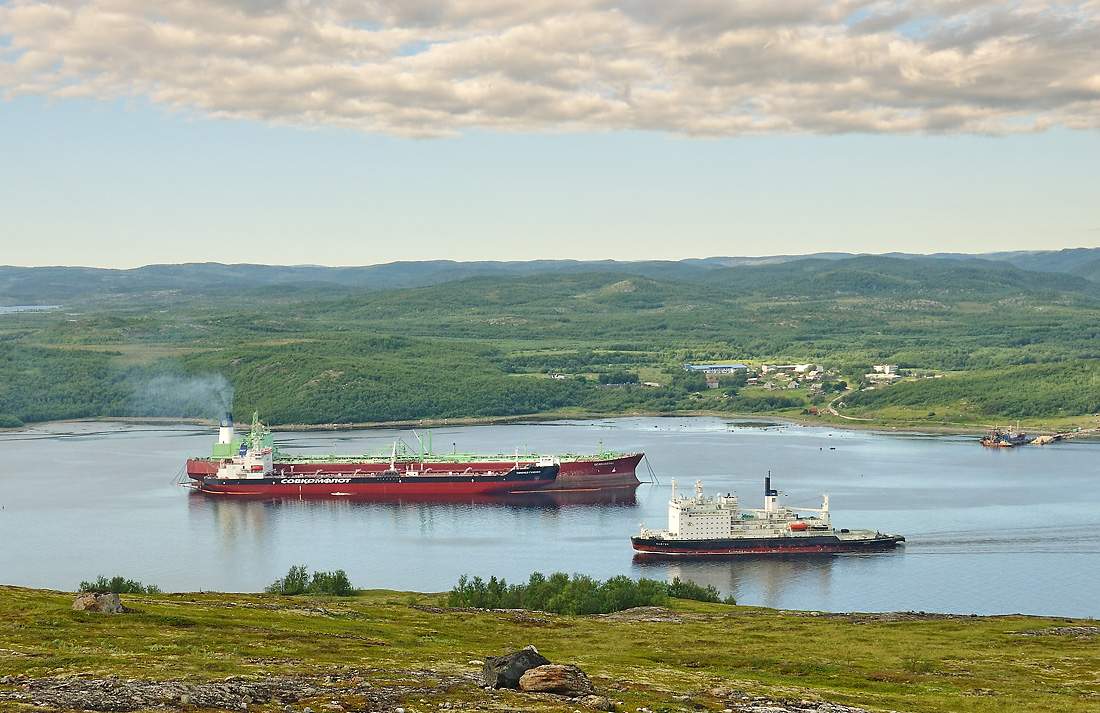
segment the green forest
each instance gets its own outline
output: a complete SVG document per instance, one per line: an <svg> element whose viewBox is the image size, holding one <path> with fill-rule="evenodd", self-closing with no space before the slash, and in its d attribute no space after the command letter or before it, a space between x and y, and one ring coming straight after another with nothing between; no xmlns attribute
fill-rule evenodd
<svg viewBox="0 0 1100 713"><path fill-rule="evenodd" d="M266 423L308 425L634 414L756 414L866 425L976 428L1012 420L1051 430L1095 427L1100 405L1100 288L1092 262L1069 263L1052 273L991 259L854 256L726 266L715 261L554 265L532 268L485 266L485 275L434 263L416 270L416 262L361 274L342 268L311 268L309 274L258 266L159 266L157 273L0 268L0 305L44 305L40 310L0 309L0 427L76 418L217 418L227 409L245 421L257 410ZM685 363L737 362L750 369L711 381L684 368ZM762 373L768 364L813 364L817 376ZM900 378L888 383L868 377L875 365L896 365Z"/></svg>

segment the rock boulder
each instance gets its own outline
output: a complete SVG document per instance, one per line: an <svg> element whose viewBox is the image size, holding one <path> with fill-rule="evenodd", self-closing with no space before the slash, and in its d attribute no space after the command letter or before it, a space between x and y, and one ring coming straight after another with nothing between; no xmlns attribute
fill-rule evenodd
<svg viewBox="0 0 1100 713"><path fill-rule="evenodd" d="M519 681L519 689L528 692L540 692L553 693L573 697L586 696L595 693L594 688L587 676L580 668L574 665L546 664L527 670L521 677Z"/></svg>
<svg viewBox="0 0 1100 713"><path fill-rule="evenodd" d="M111 593L81 592L77 597L72 606L72 610L83 611L90 611L104 613L123 613L127 609L121 604L118 593Z"/></svg>
<svg viewBox="0 0 1100 713"><path fill-rule="evenodd" d="M525 672L533 668L550 664L549 660L539 654L532 645L522 650L498 657L486 657L483 666L481 685L490 688L518 688L520 680Z"/></svg>

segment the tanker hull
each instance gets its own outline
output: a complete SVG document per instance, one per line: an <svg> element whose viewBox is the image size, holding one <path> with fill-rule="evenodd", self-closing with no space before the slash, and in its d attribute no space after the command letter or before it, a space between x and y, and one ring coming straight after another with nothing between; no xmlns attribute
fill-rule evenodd
<svg viewBox="0 0 1100 713"><path fill-rule="evenodd" d="M298 498L376 496L445 497L479 496L540 491L554 482L558 465L525 467L479 472L467 471L424 473L394 472L343 474L330 472L306 474L278 472L238 477L207 476L198 483L198 490L204 494L249 497L289 497Z"/></svg>

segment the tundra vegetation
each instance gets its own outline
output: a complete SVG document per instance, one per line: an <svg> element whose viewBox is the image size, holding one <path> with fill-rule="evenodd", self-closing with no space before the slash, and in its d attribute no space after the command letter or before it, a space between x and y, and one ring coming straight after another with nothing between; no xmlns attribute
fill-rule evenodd
<svg viewBox="0 0 1100 713"><path fill-rule="evenodd" d="M1100 271L1085 263L1068 272L1035 272L997 261L863 256L837 260L805 259L767 265L717 266L711 263L618 263L599 273L586 263L536 275L502 265L460 270L427 263L419 284L409 265L361 269L373 278L357 282L338 269L301 272L305 269L234 266L172 266L131 271L40 272L0 267L0 301L12 304L61 304L57 310L0 314L0 428L55 419L132 417L217 418L223 401L242 419L257 410L271 424L340 424L637 413L721 413L808 417L812 408L824 422L943 427L979 427L1021 419L1028 428L1094 427L1100 402ZM736 375L720 376L716 390L682 368L686 362L815 363L827 370L823 382L770 390ZM873 364L896 364L905 378L887 387L867 381ZM461 277L479 268L488 274Z"/></svg>
<svg viewBox="0 0 1100 713"><path fill-rule="evenodd" d="M868 709L951 713L1029 711L1086 713L1100 702L1100 630L1094 622L1040 617L798 613L670 598L667 604L605 615L563 615L537 611L449 609L448 595L369 590L348 598L307 595L192 593L123 595L130 613L113 615L72 610L73 594L1 586L0 601L0 708L16 711L43 710L32 701L34 691L71 689L74 695L100 684L124 691L131 680L183 682L177 689L196 690L203 684L253 691L249 711L324 710L335 703L345 710L437 710L443 708L569 712L578 708L571 700L478 688L479 660L533 645L552 662L579 665L620 711L720 711L745 697L825 701ZM269 682L300 682L304 696L278 700L256 694ZM159 701L154 695L141 704L150 710L163 705L191 710L178 699Z"/></svg>

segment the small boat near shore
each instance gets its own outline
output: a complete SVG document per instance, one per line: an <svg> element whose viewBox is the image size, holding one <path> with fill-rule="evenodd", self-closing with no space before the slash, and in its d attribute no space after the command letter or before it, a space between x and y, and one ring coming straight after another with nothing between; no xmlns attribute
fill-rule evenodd
<svg viewBox="0 0 1100 713"><path fill-rule="evenodd" d="M669 526L667 530L648 530L643 526L640 534L631 538L632 548L641 553L658 556L724 556L839 553L844 552L870 552L892 549L906 540L903 536L868 530L834 529L830 522L829 497L825 494L823 506L818 509L787 508L780 505L778 491L772 489L770 474L765 480L765 500L763 509L740 509L737 494L713 497L705 496L700 481L696 481L693 497L679 496L669 500ZM801 512L816 513L804 517Z"/></svg>
<svg viewBox="0 0 1100 713"><path fill-rule="evenodd" d="M1017 425L1017 430L1003 429L995 426L991 426L986 435L979 441L983 446L997 448L1009 448L1031 443L1037 439L1020 431Z"/></svg>

